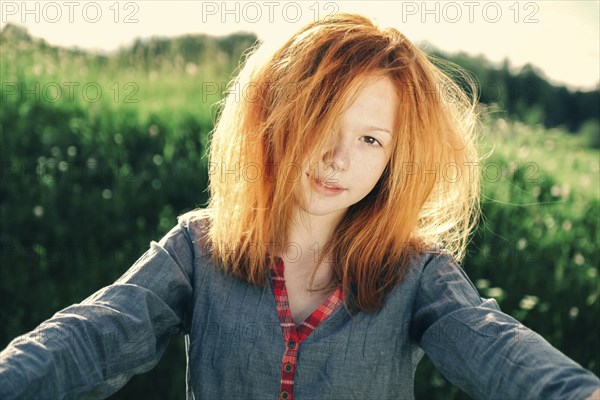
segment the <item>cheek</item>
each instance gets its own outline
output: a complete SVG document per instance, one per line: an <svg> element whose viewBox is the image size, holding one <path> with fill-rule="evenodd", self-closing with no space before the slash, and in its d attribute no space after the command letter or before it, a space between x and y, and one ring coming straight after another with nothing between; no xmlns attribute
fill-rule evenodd
<svg viewBox="0 0 600 400"><path fill-rule="evenodd" d="M388 161L381 157L373 157L364 161L360 167L359 170L360 175L365 179L371 181L378 181L384 170L387 162Z"/></svg>
<svg viewBox="0 0 600 400"><path fill-rule="evenodd" d="M364 168L360 169L357 174L353 180L357 186L362 191L369 192L375 186L381 175L382 169L375 165L371 165L369 166L365 165Z"/></svg>

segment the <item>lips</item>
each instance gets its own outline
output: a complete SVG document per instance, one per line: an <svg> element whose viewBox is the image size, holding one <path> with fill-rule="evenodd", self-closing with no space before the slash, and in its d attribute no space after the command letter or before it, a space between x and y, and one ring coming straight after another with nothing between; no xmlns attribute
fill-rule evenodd
<svg viewBox="0 0 600 400"><path fill-rule="evenodd" d="M309 179L310 178L318 182L319 182L326 187L333 189L337 189L344 190L346 189L337 183L331 180L326 180L320 177L314 177L309 175Z"/></svg>

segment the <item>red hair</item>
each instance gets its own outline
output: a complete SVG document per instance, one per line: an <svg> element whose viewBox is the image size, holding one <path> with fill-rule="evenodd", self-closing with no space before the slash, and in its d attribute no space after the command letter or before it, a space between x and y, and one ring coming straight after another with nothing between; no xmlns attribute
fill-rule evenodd
<svg viewBox="0 0 600 400"><path fill-rule="evenodd" d="M213 261L226 271L250 283L263 286L272 254L283 253L294 206L294 193L300 193L299 167L326 148L337 119L367 76L386 75L393 83L400 100L393 133L395 142L391 158L375 188L362 200L350 207L320 256L319 265L326 253L332 255L332 280L322 290L330 291L341 283L346 303L366 312L378 310L387 294L404 278L411 254L441 248L451 252L458 261L462 259L479 210L479 172L475 139L477 126L476 103L426 55L395 29L380 29L364 16L339 14L307 25L273 53L263 54L264 47L255 48L232 85L243 93L231 92L227 97L211 138L209 162L213 165L236 173L210 175L208 208L196 210L197 217L210 220L207 236L211 244ZM351 282L357 283L351 291Z"/></svg>

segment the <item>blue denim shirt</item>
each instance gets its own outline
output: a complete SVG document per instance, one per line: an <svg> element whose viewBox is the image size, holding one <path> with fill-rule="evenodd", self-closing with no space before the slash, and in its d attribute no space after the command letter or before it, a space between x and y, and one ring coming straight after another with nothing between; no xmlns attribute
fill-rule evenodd
<svg viewBox="0 0 600 400"><path fill-rule="evenodd" d="M59 399L107 397L123 386L133 375L148 371L156 365L173 335L185 334L187 355L187 399L278 399L284 343L269 276L264 289L225 274L211 263L207 244L203 242L204 225L184 215L173 229L158 242L151 242L150 247L120 279L77 304L67 307L29 333L14 339L0 355L0 398L4 400L30 398ZM468 277L448 253L431 253L414 255L406 278L390 295L377 313L353 312L351 317L344 307L339 307L315 329L300 347L294 381L294 399L412 399L414 375L418 363L425 351L444 376L477 399L584 399L600 386L598 378L554 348L544 339L501 311L494 300L481 298Z"/></svg>

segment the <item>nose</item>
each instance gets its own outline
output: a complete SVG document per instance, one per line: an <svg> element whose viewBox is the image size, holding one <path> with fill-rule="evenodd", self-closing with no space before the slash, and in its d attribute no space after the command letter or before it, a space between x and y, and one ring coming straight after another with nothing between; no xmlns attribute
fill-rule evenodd
<svg viewBox="0 0 600 400"><path fill-rule="evenodd" d="M347 146L341 138L336 140L335 140L331 147L323 156L323 160L326 169L332 168L334 173L340 170L346 170L349 166L349 150Z"/></svg>

